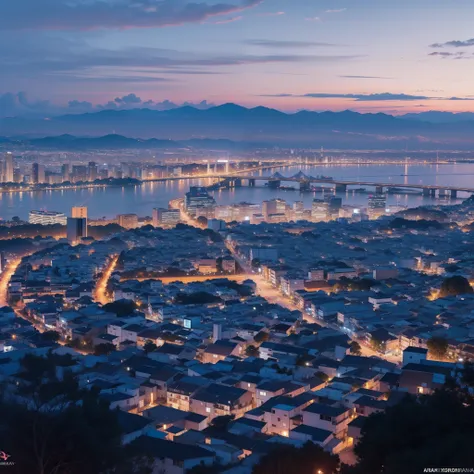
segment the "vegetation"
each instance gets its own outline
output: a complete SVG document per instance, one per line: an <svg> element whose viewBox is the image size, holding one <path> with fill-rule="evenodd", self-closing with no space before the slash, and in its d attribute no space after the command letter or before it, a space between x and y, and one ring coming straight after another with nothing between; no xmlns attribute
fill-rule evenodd
<svg viewBox="0 0 474 474"><path fill-rule="evenodd" d="M269 337L269 334L265 331L261 331L257 333L254 338L255 342L260 343L267 341L268 341Z"/></svg>
<svg viewBox="0 0 474 474"><path fill-rule="evenodd" d="M399 217L396 217L388 226L393 229L402 229L400 228L408 229L427 230L431 228L438 229L444 229L446 226L436 220L427 220L423 219L419 220L411 220Z"/></svg>
<svg viewBox="0 0 474 474"><path fill-rule="evenodd" d="M246 355L249 357L258 357L259 353L259 349L256 347L252 345L248 345L246 349Z"/></svg>
<svg viewBox="0 0 474 474"><path fill-rule="evenodd" d="M350 351L352 355L360 356L361 354L361 348L360 344L356 341L352 341L350 344Z"/></svg>
<svg viewBox="0 0 474 474"><path fill-rule="evenodd" d="M465 277L457 275L450 277L446 278L443 282L440 289L439 296L440 298L448 296L455 296L457 295L473 293L474 291L469 282Z"/></svg>
<svg viewBox="0 0 474 474"><path fill-rule="evenodd" d="M8 391L3 391L0 401L0 415L2 422L0 429L0 443L1 449L12 456L10 460L15 463L10 472L38 474L66 474L101 473L106 472L120 474L130 472L130 463L140 463L128 449L121 446L121 430L117 417L117 412L109 410L107 403L99 398L97 391L81 390L74 376L69 373L59 379L56 374L56 366L68 367L72 362L69 356L58 356L50 353L45 357L30 355L21 360L21 377L24 381L17 390L20 398L11 398L7 396Z"/></svg>
<svg viewBox="0 0 474 474"><path fill-rule="evenodd" d="M146 354L147 354L156 350L157 349L157 345L150 340L147 340L143 348Z"/></svg>
<svg viewBox="0 0 474 474"><path fill-rule="evenodd" d="M448 349L448 342L445 338L433 336L427 341L427 345L430 356L435 359L442 360L446 358Z"/></svg>
<svg viewBox="0 0 474 474"><path fill-rule="evenodd" d="M198 292L189 294L182 292L176 296L174 300L175 304L185 305L200 304L198 305L217 303L222 301L220 297L211 294L206 292Z"/></svg>
<svg viewBox="0 0 474 474"><path fill-rule="evenodd" d="M424 471L425 467L472 467L474 463L474 454L472 447L474 440L474 408L471 398L469 403L465 403L465 393L456 386L453 390L443 389L430 396L416 398L407 396L401 403L389 408L384 412L369 417L363 427L361 440L355 447L355 453L359 459L358 464L353 469L347 470L347 474L400 474L417 474Z"/></svg>
<svg viewBox="0 0 474 474"><path fill-rule="evenodd" d="M289 445L284 445L280 444L273 450L261 458L259 462L253 467L252 474L290 474L294 473L303 474L316 474L320 473L329 474L334 474L339 471L339 457L329 453L319 446L308 442L303 447L299 448Z"/></svg>
<svg viewBox="0 0 474 474"><path fill-rule="evenodd" d="M110 343L103 343L95 346L94 351L95 355L99 356L102 355L108 355L116 350L116 346L114 344Z"/></svg>
<svg viewBox="0 0 474 474"><path fill-rule="evenodd" d="M115 313L119 317L127 316L133 313L136 308L136 304L131 300L118 300L111 303L108 303L103 306L103 309L107 312Z"/></svg>

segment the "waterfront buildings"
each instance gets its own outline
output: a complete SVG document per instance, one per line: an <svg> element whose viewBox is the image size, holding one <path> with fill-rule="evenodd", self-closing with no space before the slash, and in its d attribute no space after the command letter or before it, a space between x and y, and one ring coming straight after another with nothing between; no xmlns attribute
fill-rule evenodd
<svg viewBox="0 0 474 474"><path fill-rule="evenodd" d="M135 214L119 214L117 217L118 223L122 228L129 229L134 228L138 226L138 216Z"/></svg>
<svg viewBox="0 0 474 474"><path fill-rule="evenodd" d="M87 219L88 215L88 208L84 206L74 206L76 207L72 207L71 216L74 218L83 218Z"/></svg>
<svg viewBox="0 0 474 474"><path fill-rule="evenodd" d="M14 166L13 155L10 151L5 154L5 160L3 164L3 181L9 183L14 182Z"/></svg>
<svg viewBox="0 0 474 474"><path fill-rule="evenodd" d="M184 203L184 208L187 213L191 216L196 217L203 216L209 218L214 217L215 213L216 202L213 197L210 196L207 191L204 187L196 186L192 186L187 194L186 192Z"/></svg>
<svg viewBox="0 0 474 474"><path fill-rule="evenodd" d="M157 227L162 226L173 226L180 222L181 218L181 213L179 209L154 208L153 211L152 219L153 226Z"/></svg>
<svg viewBox="0 0 474 474"><path fill-rule="evenodd" d="M45 182L45 172L44 165L39 163L33 163L32 168L32 180L33 184L40 184Z"/></svg>
<svg viewBox="0 0 474 474"><path fill-rule="evenodd" d="M75 244L79 242L84 238L87 237L87 218L79 217L67 217L67 238L70 243Z"/></svg>
<svg viewBox="0 0 474 474"><path fill-rule="evenodd" d="M56 224L67 225L67 218L65 214L60 212L48 211L37 210L33 210L29 212L29 223L33 224L48 225Z"/></svg>

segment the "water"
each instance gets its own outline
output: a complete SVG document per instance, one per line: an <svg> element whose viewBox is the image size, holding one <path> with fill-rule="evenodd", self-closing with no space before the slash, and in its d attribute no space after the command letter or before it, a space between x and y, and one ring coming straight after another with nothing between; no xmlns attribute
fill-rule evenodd
<svg viewBox="0 0 474 474"><path fill-rule="evenodd" d="M0 194L0 217L5 220L17 216L26 220L30 210L39 209L64 212L69 215L71 207L83 205L88 207L90 218L113 218L118 214L135 213L141 216L151 216L153 207L167 207L169 200L183 197L191 185L211 184L209 179L146 183L140 186L123 188L117 187L10 193ZM277 171L285 176L292 176L301 170L308 175L324 175L343 180L383 182L397 184L425 184L474 188L474 164L422 164L406 166L400 165L370 165L345 165L297 166L259 173L266 176ZM230 204L244 201L256 203L279 197L291 203L300 200L304 201L306 207L310 208L312 199L316 197L320 198L322 194L308 193L301 194L297 191L271 190L264 186L252 188L246 187L216 191L214 196L218 204ZM452 204L460 201L428 198L418 194L405 194L403 195L388 195L386 204L414 207L424 204L434 204L439 203ZM350 192L338 195L343 198L343 204L365 206L367 202L367 195ZM281 183L287 185L296 187L298 183ZM459 192L459 198L469 197Z"/></svg>

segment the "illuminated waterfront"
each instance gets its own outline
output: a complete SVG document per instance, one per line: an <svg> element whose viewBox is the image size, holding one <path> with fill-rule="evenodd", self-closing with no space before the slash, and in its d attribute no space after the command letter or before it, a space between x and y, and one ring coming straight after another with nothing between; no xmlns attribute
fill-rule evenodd
<svg viewBox="0 0 474 474"><path fill-rule="evenodd" d="M11 219L14 215L26 220L30 209L44 209L69 213L72 206L84 205L89 207L90 217L95 218L105 217L110 218L119 213L133 213L151 216L153 207L167 207L169 200L182 197L191 185L211 184L210 179L196 179L145 183L140 186L58 190L10 193L0 194L0 218ZM309 175L324 175L343 180L378 181L389 182L395 185L412 184L424 184L471 187L474 174L474 164L419 164L407 166L401 165L344 165L297 166L276 170L285 176L292 176L300 170ZM309 207L313 198L319 196L312 193L301 194L297 191L271 190L263 186L252 188L246 187L217 191L213 194L217 203L224 205L244 201L258 203L270 199L280 197L290 203L301 199ZM406 194L400 195L390 194L387 199L387 204L413 207L425 204L452 203L457 201L442 201L416 194ZM365 205L367 201L367 194L350 191L342 196L344 204ZM261 175L268 175L269 171L261 171Z"/></svg>

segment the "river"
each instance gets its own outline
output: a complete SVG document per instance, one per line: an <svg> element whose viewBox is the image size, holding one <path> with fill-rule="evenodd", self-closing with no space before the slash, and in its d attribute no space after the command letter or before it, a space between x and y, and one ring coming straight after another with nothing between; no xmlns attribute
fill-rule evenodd
<svg viewBox="0 0 474 474"><path fill-rule="evenodd" d="M200 179L163 182L149 182L138 186L59 190L4 193L0 194L0 218L7 219L17 216L26 220L30 210L60 211L69 215L72 206L88 206L90 218L113 218L118 214L135 213L141 216L151 216L153 207L167 207L169 200L183 197L191 185L210 184L210 180ZM474 188L474 164L454 164L376 165L309 165L289 167L274 171L286 176L293 176L301 170L308 175L322 175L344 180L383 182L398 184L425 184ZM213 193L218 204L229 204L243 201L257 203L279 197L291 202L302 200L309 209L313 198L322 196L321 193L307 193L301 194L297 191L272 190L265 186L245 187L228 190L221 190ZM440 203L447 204L458 202L469 195L460 193L459 200L434 199L417 194L388 195L387 204L414 207L419 205ZM366 206L367 194L350 192L338 195L343 198L343 204ZM282 183L296 187L298 183ZM270 172L266 171L259 174L267 176Z"/></svg>

